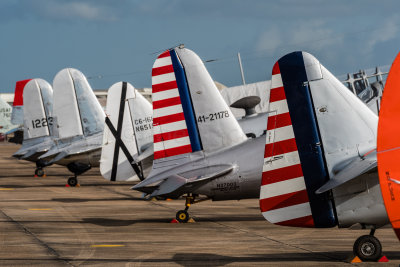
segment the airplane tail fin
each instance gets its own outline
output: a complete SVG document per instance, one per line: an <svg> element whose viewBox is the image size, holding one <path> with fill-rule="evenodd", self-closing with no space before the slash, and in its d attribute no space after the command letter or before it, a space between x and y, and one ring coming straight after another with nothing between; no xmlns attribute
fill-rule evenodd
<svg viewBox="0 0 400 267"><path fill-rule="evenodd" d="M400 140L399 136L400 128L400 108L399 104L400 94L399 87L400 89L400 52L393 63L390 70L385 86L381 103L381 107L379 115L377 148L378 168L381 191L388 216L394 230L400 241L400 168L398 162L400 155Z"/></svg>
<svg viewBox="0 0 400 267"><path fill-rule="evenodd" d="M200 151L209 152L240 143L247 139L226 103L219 92L200 58L192 51L181 46L166 51L159 55L153 66L152 74L154 152L155 163L174 156L178 158L189 153Z"/></svg>
<svg viewBox="0 0 400 267"><path fill-rule="evenodd" d="M100 165L100 170L103 177L108 180L113 181L131 181L144 180L143 169L145 166L137 158L152 149L152 108L150 103L138 92L134 88L131 84L124 82L118 82L108 89L106 112L107 116L105 120L106 126L103 135L103 142Z"/></svg>
<svg viewBox="0 0 400 267"><path fill-rule="evenodd" d="M54 103L53 107L54 111L54 118L59 138L68 138L81 135L86 136L92 135L103 131L105 115L96 97L85 76L78 70L71 68L66 68L57 73L53 81L54 99Z"/></svg>
<svg viewBox="0 0 400 267"><path fill-rule="evenodd" d="M316 191L342 170L343 162L352 160L374 148L375 144L377 117L354 95L310 54L303 52L293 52L279 59L273 67L272 74L269 111L263 171L260 195L260 208L265 218L272 223L289 226L310 227L331 227L337 224L333 203L330 199L328 191L317 195Z"/></svg>
<svg viewBox="0 0 400 267"><path fill-rule="evenodd" d="M11 116L11 122L16 125L21 125L24 123L23 112L23 93L25 85L32 79L27 79L25 80L17 81L16 84L15 91L14 95L13 108Z"/></svg>
<svg viewBox="0 0 400 267"><path fill-rule="evenodd" d="M10 105L2 99L0 97L0 133L3 134L4 134L18 127L18 125L15 125L11 123L11 115L12 109Z"/></svg>
<svg viewBox="0 0 400 267"><path fill-rule="evenodd" d="M47 81L40 79L31 79L25 86L23 93L23 99L29 99L29 101L25 101L23 110L24 122L24 141L35 138L45 136L53 136L53 118L52 114L53 110L52 103L53 105L53 91L51 85Z"/></svg>

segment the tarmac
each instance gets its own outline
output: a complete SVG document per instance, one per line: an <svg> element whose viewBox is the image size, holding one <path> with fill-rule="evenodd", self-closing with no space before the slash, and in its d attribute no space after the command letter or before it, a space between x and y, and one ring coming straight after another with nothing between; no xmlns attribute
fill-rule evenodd
<svg viewBox="0 0 400 267"><path fill-rule="evenodd" d="M353 243L359 236L368 234L368 230L330 229L307 229L275 226L267 222L261 215L257 199L215 202L207 201L193 205L189 211L195 222L186 224L170 223L175 217L176 211L184 208L184 200L158 201L149 201L143 200L140 193L129 189L134 184L122 182L112 183L102 179L98 169L93 169L79 177L80 187L66 187L67 176L72 176L65 167L56 165L46 168L47 177L43 178L34 177L35 164L11 158L12 153L20 146L12 144L0 144L0 266L201 266L377 266L377 263L363 263L351 264ZM379 263L380 266L400 266L400 244L391 228L377 229L376 235L382 243L384 255L389 259L389 263Z"/></svg>

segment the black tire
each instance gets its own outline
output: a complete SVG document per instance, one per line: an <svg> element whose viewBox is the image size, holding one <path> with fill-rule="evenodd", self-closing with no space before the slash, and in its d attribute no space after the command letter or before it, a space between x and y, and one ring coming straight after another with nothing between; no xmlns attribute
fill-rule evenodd
<svg viewBox="0 0 400 267"><path fill-rule="evenodd" d="M35 175L37 175L39 177L43 177L45 173L45 171L41 168L36 168L35 171Z"/></svg>
<svg viewBox="0 0 400 267"><path fill-rule="evenodd" d="M185 210L181 210L176 213L176 220L181 223L187 223L189 219L189 215L187 211Z"/></svg>
<svg viewBox="0 0 400 267"><path fill-rule="evenodd" d="M70 177L68 180L68 185L72 187L75 187L78 183L78 181L76 177Z"/></svg>
<svg viewBox="0 0 400 267"><path fill-rule="evenodd" d="M355 241L353 249L354 254L359 257L362 261L378 261L382 254L382 246L379 240L375 237L371 235L365 235L360 237Z"/></svg>

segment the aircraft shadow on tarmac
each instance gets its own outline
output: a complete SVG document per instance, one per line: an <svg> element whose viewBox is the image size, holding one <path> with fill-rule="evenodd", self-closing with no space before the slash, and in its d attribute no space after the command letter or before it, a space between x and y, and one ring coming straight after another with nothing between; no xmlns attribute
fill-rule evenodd
<svg viewBox="0 0 400 267"><path fill-rule="evenodd" d="M196 261L199 265L203 265L209 261L210 266L223 266L232 263L240 263L244 264L264 262L308 262L306 261L315 262L323 261L326 262L344 262L348 263L354 257L350 251L329 251L327 252L310 252L288 253L277 253L260 255L235 257L225 256L216 254L200 253L176 253L172 259L176 263L185 266L196 266ZM393 251L385 252L385 254L389 259L396 260L400 259L400 253Z"/></svg>
<svg viewBox="0 0 400 267"><path fill-rule="evenodd" d="M173 262L185 267L200 266L224 266L228 264L235 263L243 265L251 265L251 263L268 263L275 262L279 265L279 262L293 262L294 266L297 263L306 262L343 263L349 263L353 256L351 252L347 251L326 251L322 252L310 252L288 253L277 253L241 256L234 257L208 253L177 253L171 258L160 258L154 257L147 259L140 258L136 259L128 258L109 259L103 258L72 258L60 258L60 259L71 263L84 261L86 263L103 263L118 263L122 262L127 263L145 263L150 264L171 263ZM390 260L399 260L400 256L399 252L395 251L388 251L384 253ZM33 258L31 259L23 259L33 262L38 261L54 261L54 259L41 259ZM11 258L2 258L0 261L7 261L22 260L19 258Z"/></svg>
<svg viewBox="0 0 400 267"><path fill-rule="evenodd" d="M169 223L173 218L149 218L126 220L115 219L105 218L100 218L97 217L93 218L83 218L80 222L93 224L101 226L111 227L120 226L127 226L138 223ZM253 216L221 217L216 217L210 214L210 217L203 217L201 218L195 217L195 221L198 223L203 222L217 222L240 221L263 221L262 217Z"/></svg>

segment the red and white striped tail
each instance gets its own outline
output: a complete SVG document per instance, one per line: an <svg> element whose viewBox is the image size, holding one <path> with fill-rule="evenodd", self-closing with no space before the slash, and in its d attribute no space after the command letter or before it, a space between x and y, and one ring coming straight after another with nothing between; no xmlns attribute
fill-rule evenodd
<svg viewBox="0 0 400 267"><path fill-rule="evenodd" d="M191 144L182 106L176 78L171 58L170 51L165 51L157 58L153 66L152 73L152 87L153 109L153 122L154 144L154 160L192 152Z"/></svg>
<svg viewBox="0 0 400 267"><path fill-rule="evenodd" d="M269 109L271 113L268 120L263 170L260 197L260 208L263 215L269 222L280 225L293 226L314 227L314 223L299 156L284 88L278 62L275 62L272 73Z"/></svg>

